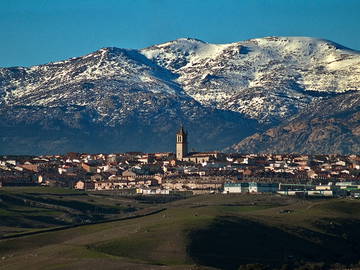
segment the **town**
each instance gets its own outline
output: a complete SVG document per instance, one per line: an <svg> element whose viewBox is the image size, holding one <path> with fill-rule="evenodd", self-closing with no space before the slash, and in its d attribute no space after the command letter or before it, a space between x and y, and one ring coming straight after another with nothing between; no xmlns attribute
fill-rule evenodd
<svg viewBox="0 0 360 270"><path fill-rule="evenodd" d="M277 193L285 195L334 197L343 196L360 197L360 155L354 155L344 156L340 155L262 154L243 154L212 152L187 152L188 140L186 131L182 126L176 135L176 153L167 152L163 153L146 153L136 152L105 154L69 153L64 155L20 156L0 156L0 187L9 186L24 186L35 185L64 187L82 190L95 191L115 190L127 194L141 194L145 195L164 194L172 194L184 192L191 194L218 193Z"/></svg>

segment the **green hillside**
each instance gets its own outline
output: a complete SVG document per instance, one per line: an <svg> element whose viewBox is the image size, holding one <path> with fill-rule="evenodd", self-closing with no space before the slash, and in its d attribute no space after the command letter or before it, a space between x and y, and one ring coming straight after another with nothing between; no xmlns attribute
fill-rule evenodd
<svg viewBox="0 0 360 270"><path fill-rule="evenodd" d="M71 226L75 224L83 224L104 221L111 219L115 219L131 215L150 206L132 198L120 196L116 193L88 193L80 191L68 189L43 187L8 187L0 189L0 236L7 236L19 233L24 233L62 226Z"/></svg>
<svg viewBox="0 0 360 270"><path fill-rule="evenodd" d="M95 195L97 199L90 203L100 205L105 219L110 215L125 217L124 213L110 214L106 212L114 207L123 211L125 205L132 208L132 215L147 213L150 215L131 219L81 226L62 230L0 240L0 269L7 269L56 269L240 269L263 269L267 268L286 269L309 269L327 269L339 267L339 265L356 265L360 259L360 201L347 199L308 200L270 195L219 195L212 194L192 197L165 203L150 203L118 196L118 205L109 203L115 197ZM70 199L72 203L82 196L88 198L89 194L82 195L78 194ZM167 209L152 215L152 210ZM23 215L28 216L28 212L24 210ZM22 219L20 213L16 218Z"/></svg>

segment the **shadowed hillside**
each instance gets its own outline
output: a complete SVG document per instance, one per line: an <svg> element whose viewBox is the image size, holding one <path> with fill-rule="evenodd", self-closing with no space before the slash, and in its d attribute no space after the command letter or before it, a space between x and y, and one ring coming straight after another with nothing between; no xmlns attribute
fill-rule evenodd
<svg viewBox="0 0 360 270"><path fill-rule="evenodd" d="M42 232L20 237L0 240L0 253L2 265L6 269L22 269L26 263L28 269L49 268L50 264L59 269L142 269L238 269L264 269L268 268L285 269L302 269L306 265L312 269L330 269L335 267L356 265L360 259L360 234L358 228L360 224L360 201L346 199L308 200L270 195L210 195L196 196L180 200L149 204L150 196L146 202L128 197L95 196L85 193L71 195L66 191L62 196L60 190L48 192L10 189L7 195L13 197L30 196L32 201L56 205L64 207L74 214L97 205L104 218L109 218L108 211L131 205L139 210L133 214L150 212L157 209L166 209L152 214L131 219L98 224L86 225L55 231ZM13 201L6 199L1 202L8 214L14 218L14 222L24 220L38 226L30 216L35 214L27 207L21 208ZM48 220L41 226L63 226ZM33 209L45 216L46 210ZM21 232L19 227L17 231L7 232L8 235ZM111 206L111 201L119 203L118 207ZM48 216L58 217L57 213ZM23 232L32 232L23 228ZM6 216L3 209L2 217Z"/></svg>

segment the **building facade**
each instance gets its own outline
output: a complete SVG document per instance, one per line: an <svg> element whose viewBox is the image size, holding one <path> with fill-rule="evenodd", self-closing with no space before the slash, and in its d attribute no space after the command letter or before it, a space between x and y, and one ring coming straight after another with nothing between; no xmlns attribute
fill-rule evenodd
<svg viewBox="0 0 360 270"><path fill-rule="evenodd" d="M230 193L248 193L249 191L249 183L243 182L239 183L225 183L224 185L224 189L223 193L229 194Z"/></svg>
<svg viewBox="0 0 360 270"><path fill-rule="evenodd" d="M176 134L176 159L180 161L192 162L197 163L204 163L210 161L210 160L218 158L218 157L220 153L216 152L193 152L189 153L188 150L188 142L187 133L182 126L179 131Z"/></svg>

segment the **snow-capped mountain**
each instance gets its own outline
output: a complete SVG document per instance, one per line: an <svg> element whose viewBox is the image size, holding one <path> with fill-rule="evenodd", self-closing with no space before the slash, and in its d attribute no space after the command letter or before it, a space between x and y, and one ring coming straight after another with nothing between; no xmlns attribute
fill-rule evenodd
<svg viewBox="0 0 360 270"><path fill-rule="evenodd" d="M269 37L228 44L210 44L194 39L181 39L143 49L141 53L161 66L180 76L176 80L183 88L185 92L201 103L223 109L241 112L262 122L280 121L296 113L322 94L336 93L360 89L360 53L337 44L326 40L301 37Z"/></svg>
<svg viewBox="0 0 360 270"><path fill-rule="evenodd" d="M132 150L155 151L172 151L173 135L180 123L185 124L193 135L193 146L199 150L220 149L233 144L256 132L279 123L303 110L310 104L320 99L326 99L343 92L360 90L360 53L329 41L310 38L269 37L228 44L211 44L195 39L180 39L138 50L111 48L104 48L84 56L38 66L24 67L0 68L0 153L34 153L76 151L123 151Z"/></svg>
<svg viewBox="0 0 360 270"><path fill-rule="evenodd" d="M1 95L0 120L0 153L49 153L70 151L117 152L136 150L145 151L172 151L174 134L182 123L191 130L191 146L199 150L221 149L229 144L229 140L234 143L240 138L247 136L254 132L257 125L256 121L248 119L241 114L205 107L186 94L179 84L175 82L176 75L148 59L137 51L112 48L106 48L85 56L64 61L26 68L20 67L0 69L0 91Z"/></svg>
<svg viewBox="0 0 360 270"><path fill-rule="evenodd" d="M105 48L85 56L64 61L26 68L21 67L0 69L0 90L3 97L0 104L9 105L56 106L72 105L96 107L102 117L110 116L104 110L104 105L115 101L120 96L125 97L139 91L168 96L184 96L181 87L173 81L174 75L170 72L154 64L135 50L129 50L113 48ZM135 103L129 106L136 106ZM108 119L115 121L117 119Z"/></svg>

